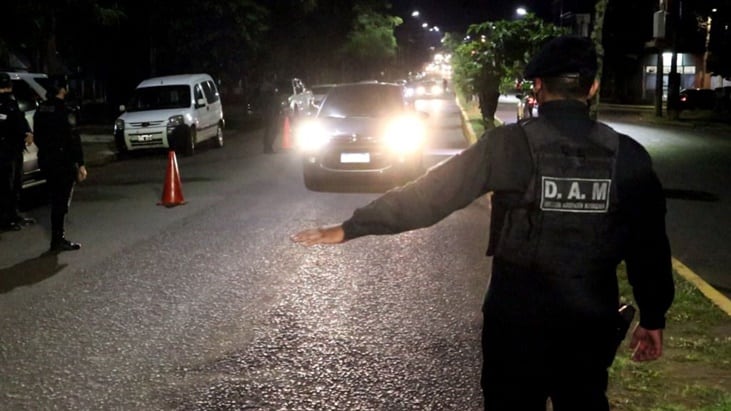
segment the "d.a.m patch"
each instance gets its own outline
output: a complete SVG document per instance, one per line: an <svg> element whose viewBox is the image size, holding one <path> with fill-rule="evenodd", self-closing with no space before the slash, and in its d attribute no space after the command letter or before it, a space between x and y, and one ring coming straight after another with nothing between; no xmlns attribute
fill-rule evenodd
<svg viewBox="0 0 731 411"><path fill-rule="evenodd" d="M540 206L541 210L546 211L592 213L605 213L609 211L611 179L569 178L541 176L541 199Z"/></svg>

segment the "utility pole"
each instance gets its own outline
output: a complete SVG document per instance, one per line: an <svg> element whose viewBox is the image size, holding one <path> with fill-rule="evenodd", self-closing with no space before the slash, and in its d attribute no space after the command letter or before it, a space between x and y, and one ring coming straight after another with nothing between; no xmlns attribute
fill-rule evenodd
<svg viewBox="0 0 731 411"><path fill-rule="evenodd" d="M680 75L677 71L677 51L678 29L682 14L682 0L670 0L670 18L671 40L672 56L670 72L668 78L667 113L669 118L673 120L677 120L679 115L678 105L679 101Z"/></svg>
<svg viewBox="0 0 731 411"><path fill-rule="evenodd" d="M653 40L656 51L655 92L655 113L656 117L662 117L664 68L663 63L663 53L666 35L666 24L667 16L666 5L664 1L659 0L659 10L653 15Z"/></svg>

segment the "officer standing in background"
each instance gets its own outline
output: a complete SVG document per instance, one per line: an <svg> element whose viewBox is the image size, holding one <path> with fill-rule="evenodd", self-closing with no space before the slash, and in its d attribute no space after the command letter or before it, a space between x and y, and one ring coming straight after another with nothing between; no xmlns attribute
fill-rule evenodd
<svg viewBox="0 0 731 411"><path fill-rule="evenodd" d="M65 237L64 220L68 211L75 182L84 180L87 176L80 137L74 128L73 117L65 104L64 100L68 92L68 85L65 77L53 77L49 80L51 85L48 91L49 99L41 104L34 117L35 139L39 150L38 155L39 165L47 180L51 206L51 240L50 251L55 252L74 250L80 249L81 244L68 241Z"/></svg>
<svg viewBox="0 0 731 411"><path fill-rule="evenodd" d="M12 93L12 81L7 73L0 73L0 230L7 231L19 231L22 225L34 224L35 220L19 215L18 208L22 182L23 164L23 152L27 146L33 143L33 135L23 113L20 109Z"/></svg>
<svg viewBox="0 0 731 411"><path fill-rule="evenodd" d="M263 154L274 154L274 143L280 128L280 119L282 108L281 96L276 84L276 75L272 82L266 81L262 87L262 100L264 120L264 128L262 136Z"/></svg>
<svg viewBox="0 0 731 411"><path fill-rule="evenodd" d="M486 410L545 410L548 397L554 410L610 410L606 395L608 372L619 342L618 321L619 296L616 268L623 260L640 314L639 325L634 329L630 345L633 361L653 361L661 356L665 315L674 297L670 248L665 229L665 198L647 151L637 142L590 118L587 102L598 89L596 54L591 40L567 35L548 42L527 66L525 77L534 80L534 90L539 102L539 117L487 131L478 142L411 183L392 190L358 210L342 224L305 230L293 235L291 240L305 245L341 243L364 235L392 234L430 226L488 192L492 192L491 231L488 255L493 257L489 286L484 303L482 386Z"/></svg>

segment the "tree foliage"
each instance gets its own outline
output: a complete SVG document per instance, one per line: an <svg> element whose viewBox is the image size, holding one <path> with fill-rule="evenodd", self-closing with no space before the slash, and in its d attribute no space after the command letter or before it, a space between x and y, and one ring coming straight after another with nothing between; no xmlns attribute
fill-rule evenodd
<svg viewBox="0 0 731 411"><path fill-rule="evenodd" d="M454 50L455 79L462 90L471 94L476 93L478 88L490 78L498 79L498 87L504 92L514 85L516 80L522 79L522 72L530 58L546 40L566 32L566 30L545 22L532 14L528 14L523 19L513 20L489 21L469 26L467 33L468 39L457 46Z"/></svg>
<svg viewBox="0 0 731 411"><path fill-rule="evenodd" d="M455 36L451 34L445 43L453 52L454 81L465 95L478 95L484 118L489 125L492 121L500 92L514 89L516 80L521 80L524 68L530 58L547 39L566 33L564 29L545 22L531 13L521 19L511 20L489 21L469 26L466 40L458 43Z"/></svg>
<svg viewBox="0 0 731 411"><path fill-rule="evenodd" d="M342 57L351 60L355 67L367 67L366 72L376 70L395 58L397 47L394 31L397 26L404 22L400 17L388 15L365 5L358 5L354 6L355 16L354 23L347 37L347 41L341 51Z"/></svg>

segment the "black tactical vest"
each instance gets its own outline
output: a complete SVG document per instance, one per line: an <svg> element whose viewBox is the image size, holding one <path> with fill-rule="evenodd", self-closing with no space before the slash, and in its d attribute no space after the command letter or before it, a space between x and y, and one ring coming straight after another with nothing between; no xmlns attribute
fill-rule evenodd
<svg viewBox="0 0 731 411"><path fill-rule="evenodd" d="M537 118L522 122L515 129L522 130L530 148L534 172L524 194L503 199L503 211L492 214L497 218L502 218L499 238L494 244L495 258L540 274L546 274L558 280L583 278L592 283L591 278L613 273L622 256L615 173L619 137L617 133L606 125L596 122L589 135L581 139L574 139L563 135L545 119ZM609 279L596 279L598 283L573 286L593 288Z"/></svg>

